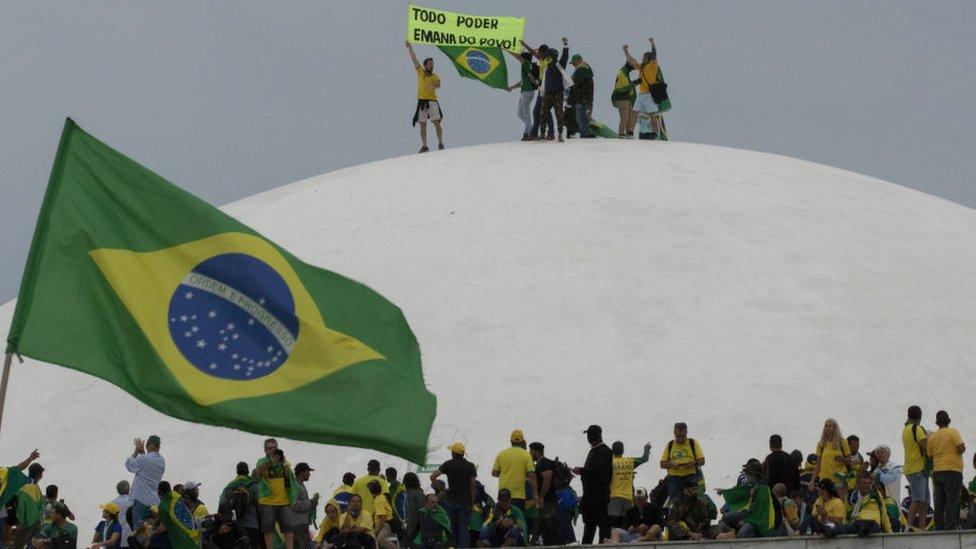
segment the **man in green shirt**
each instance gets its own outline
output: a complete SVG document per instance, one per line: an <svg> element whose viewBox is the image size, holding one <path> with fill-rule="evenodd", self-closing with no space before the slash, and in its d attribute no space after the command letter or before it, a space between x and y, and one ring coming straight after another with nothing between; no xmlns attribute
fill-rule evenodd
<svg viewBox="0 0 976 549"><path fill-rule="evenodd" d="M33 549L76 549L78 531L76 525L67 521L71 513L63 503L58 502L53 505L51 512L51 522L44 525L39 535L32 540Z"/></svg>
<svg viewBox="0 0 976 549"><path fill-rule="evenodd" d="M521 92L518 109L518 116L525 126L521 141L530 141L535 139L532 133L533 123L532 103L539 86L539 72L538 65L534 63L531 52L526 51L518 54L506 49L505 51L515 58L520 65L520 81L508 87L509 91L519 88Z"/></svg>

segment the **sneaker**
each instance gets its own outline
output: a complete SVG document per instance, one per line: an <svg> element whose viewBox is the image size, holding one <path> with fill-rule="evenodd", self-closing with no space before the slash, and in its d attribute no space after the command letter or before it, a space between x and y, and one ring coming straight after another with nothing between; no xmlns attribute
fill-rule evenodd
<svg viewBox="0 0 976 549"><path fill-rule="evenodd" d="M444 143L439 143L438 146L438 150L444 150L445 148L446 147L442 144Z"/></svg>
<svg viewBox="0 0 976 549"><path fill-rule="evenodd" d="M429 150L428 146L425 145L420 148L419 153L424 153L429 151Z"/></svg>

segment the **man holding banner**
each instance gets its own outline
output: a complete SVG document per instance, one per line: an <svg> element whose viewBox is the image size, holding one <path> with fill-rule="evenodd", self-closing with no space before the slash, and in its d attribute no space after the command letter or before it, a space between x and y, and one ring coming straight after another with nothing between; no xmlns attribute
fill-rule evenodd
<svg viewBox="0 0 976 549"><path fill-rule="evenodd" d="M440 87L440 77L433 72L434 62L432 58L426 58L421 66L409 41L407 41L406 46L418 77L417 105L413 118L413 126L420 122L420 134L422 145L420 153L428 152L427 137L427 121L431 121L434 125L438 141L438 150L444 150L443 133L441 125L442 115L436 93L436 89Z"/></svg>

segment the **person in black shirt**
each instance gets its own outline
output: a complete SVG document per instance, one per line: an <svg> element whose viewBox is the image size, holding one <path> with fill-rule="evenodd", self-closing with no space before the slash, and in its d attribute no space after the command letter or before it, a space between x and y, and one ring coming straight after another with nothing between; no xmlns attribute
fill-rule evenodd
<svg viewBox="0 0 976 549"><path fill-rule="evenodd" d="M610 536L608 515L607 514L610 497L610 486L613 470L613 458L611 449L602 442L602 428L597 425L591 425L584 432L591 447L583 467L577 467L572 471L581 477L583 488L582 499L580 503L580 511L584 524L584 530L581 543L585 545L592 544L595 535L599 529L599 539L602 540Z"/></svg>
<svg viewBox="0 0 976 549"><path fill-rule="evenodd" d="M452 536L457 543L457 548L465 548L470 546L469 531L472 509L475 505L476 483L477 472L474 464L464 458L465 450L463 443L457 442L449 447L453 456L441 465L430 477L433 484L441 474L446 475L448 480L448 487L444 495L444 508L451 522Z"/></svg>
<svg viewBox="0 0 976 549"><path fill-rule="evenodd" d="M555 470L555 463L544 455L545 447L541 442L534 442L529 445L529 451L535 464L535 471L539 492L539 496L543 503L538 520L534 521L533 530L530 536L533 540L540 535L545 545L562 545L566 542L561 535L558 520L556 516L557 498L553 475Z"/></svg>
<svg viewBox="0 0 976 549"><path fill-rule="evenodd" d="M788 493L799 488L799 483L798 466L794 461L791 455L782 450L782 439L780 435L775 434L769 437L769 443L770 453L766 456L763 466L766 478L767 485L771 487L781 483L785 485Z"/></svg>

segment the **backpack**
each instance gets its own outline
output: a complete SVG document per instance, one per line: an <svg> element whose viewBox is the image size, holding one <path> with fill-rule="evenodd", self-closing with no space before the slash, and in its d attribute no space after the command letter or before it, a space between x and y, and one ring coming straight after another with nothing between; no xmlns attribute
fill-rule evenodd
<svg viewBox="0 0 976 549"><path fill-rule="evenodd" d="M934 463L932 459L927 454L926 452L922 454L924 459L923 474L927 477L931 477L934 469ZM918 439L917 434L918 424L913 422L912 427L912 431L913 439L917 445ZM919 448L920 453L923 451Z"/></svg>
<svg viewBox="0 0 976 549"><path fill-rule="evenodd" d="M247 486L238 486L227 496L226 503L235 518L239 520L248 512L252 505L251 494Z"/></svg>
<svg viewBox="0 0 976 549"><path fill-rule="evenodd" d="M553 489L558 490L568 487L574 477L572 472L568 465L557 458L553 462L553 470L552 481Z"/></svg>

